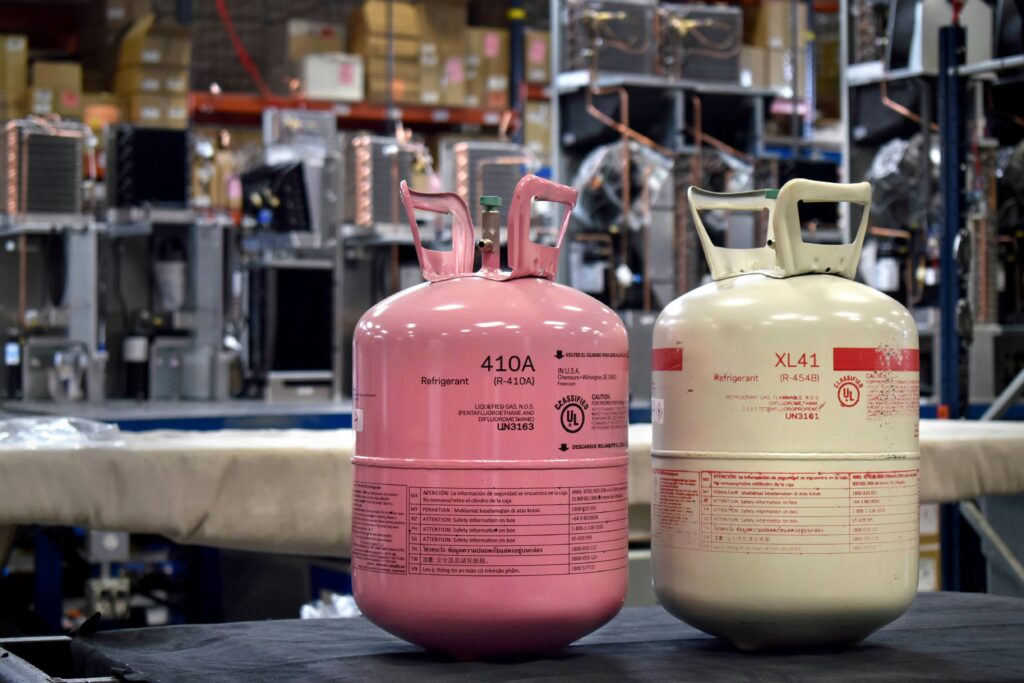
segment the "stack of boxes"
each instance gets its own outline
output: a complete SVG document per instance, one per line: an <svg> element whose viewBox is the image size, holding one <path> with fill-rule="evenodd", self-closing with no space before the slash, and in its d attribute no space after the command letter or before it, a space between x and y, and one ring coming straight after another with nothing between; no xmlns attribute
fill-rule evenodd
<svg viewBox="0 0 1024 683"><path fill-rule="evenodd" d="M466 71L467 85L466 106L500 109L508 106L509 43L508 30L485 27L469 27L466 32Z"/></svg>
<svg viewBox="0 0 1024 683"><path fill-rule="evenodd" d="M755 87L764 87L777 89L788 95L794 92L799 99L804 96L805 52L809 38L807 6L803 3L795 3L797 11L797 39L796 64L790 51L793 3L786 0L766 0L756 5L744 7L744 45L741 60L741 81Z"/></svg>
<svg viewBox="0 0 1024 683"><path fill-rule="evenodd" d="M466 101L466 29L468 21L468 10L466 0L437 0L429 4L429 9L422 7L424 32L420 52L421 88L421 100L422 104L449 106L464 106Z"/></svg>
<svg viewBox="0 0 1024 683"><path fill-rule="evenodd" d="M468 26L468 5L466 0L435 0L419 3L395 0L389 4L386 0L365 0L350 16L348 27L348 51L362 59L365 75L365 100L372 103L385 103L389 100L399 104L419 104L456 107L464 106L500 109L508 107L509 39L506 29ZM389 48L394 52L394 67L389 90L388 71ZM546 38L538 51L544 55L543 73L536 78L546 80ZM306 83L306 96L316 96ZM389 41L389 25L394 37Z"/></svg>
<svg viewBox="0 0 1024 683"><path fill-rule="evenodd" d="M189 68L191 61L191 40L187 29L179 25L158 23L151 14L133 25L122 39L114 82L114 90L123 100L126 119L135 123L152 127L185 128L188 124L187 98L189 87Z"/></svg>
<svg viewBox="0 0 1024 683"><path fill-rule="evenodd" d="M391 100L397 103L419 103L421 99L421 36L423 32L423 12L421 6L398 0L389 3L385 0L365 0L362 5L352 12L349 23L349 51L362 57L365 68L367 101L375 103L387 103L389 95L388 70L389 44L393 45L394 62L390 91ZM389 41L389 25L394 35Z"/></svg>

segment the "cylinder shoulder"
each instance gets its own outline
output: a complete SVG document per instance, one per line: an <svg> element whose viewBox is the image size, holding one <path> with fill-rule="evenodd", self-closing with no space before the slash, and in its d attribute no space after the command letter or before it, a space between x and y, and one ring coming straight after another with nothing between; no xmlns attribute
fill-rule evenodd
<svg viewBox="0 0 1024 683"><path fill-rule="evenodd" d="M794 326L827 323L839 329L850 326L863 327L892 327L917 337L915 321L909 311L897 301L872 287L833 275L813 274L787 278L772 278L756 273L706 284L672 301L659 316L656 327L661 328L684 324L737 325L741 326L781 324Z"/></svg>

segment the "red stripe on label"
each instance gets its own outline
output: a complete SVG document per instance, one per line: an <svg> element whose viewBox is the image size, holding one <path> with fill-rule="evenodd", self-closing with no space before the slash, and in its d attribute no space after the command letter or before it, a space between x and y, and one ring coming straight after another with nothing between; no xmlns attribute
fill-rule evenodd
<svg viewBox="0 0 1024 683"><path fill-rule="evenodd" d="M857 348L845 348L835 347L833 358L833 370L838 371L920 371L919 349Z"/></svg>
<svg viewBox="0 0 1024 683"><path fill-rule="evenodd" d="M683 367L683 349L678 347L670 347L668 348L654 348L652 354L652 371L682 371Z"/></svg>

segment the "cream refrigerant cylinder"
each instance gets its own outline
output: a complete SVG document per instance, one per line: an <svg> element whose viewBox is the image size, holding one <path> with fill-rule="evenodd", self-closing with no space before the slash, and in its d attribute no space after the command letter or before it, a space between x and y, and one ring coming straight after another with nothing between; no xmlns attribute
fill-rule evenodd
<svg viewBox="0 0 1024 683"><path fill-rule="evenodd" d="M780 190L718 195L690 187L689 204L715 281L674 300L659 316L654 333L652 405L654 486L652 519L654 588L662 604L678 618L745 649L843 644L857 641L904 613L916 592L918 555L919 353L915 323L905 307L872 288L853 282L866 228L871 191L869 184L841 185L793 179ZM800 201L861 203L864 213L852 243L838 246L803 243L797 206ZM768 210L770 227L766 247L726 250L713 245L701 221L700 210Z"/></svg>

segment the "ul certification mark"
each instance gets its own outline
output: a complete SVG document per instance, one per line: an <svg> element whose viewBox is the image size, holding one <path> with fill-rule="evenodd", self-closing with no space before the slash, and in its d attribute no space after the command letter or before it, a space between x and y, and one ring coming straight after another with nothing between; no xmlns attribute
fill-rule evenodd
<svg viewBox="0 0 1024 683"><path fill-rule="evenodd" d="M559 411L561 427L568 433L575 433L580 431L584 426L586 419L586 412L589 406L586 400L581 396L573 394L564 397L555 404L556 411Z"/></svg>
<svg viewBox="0 0 1024 683"><path fill-rule="evenodd" d="M837 397L840 405L847 408L855 406L859 403L861 391L863 384L859 378L847 375L839 379L835 384L837 391Z"/></svg>

